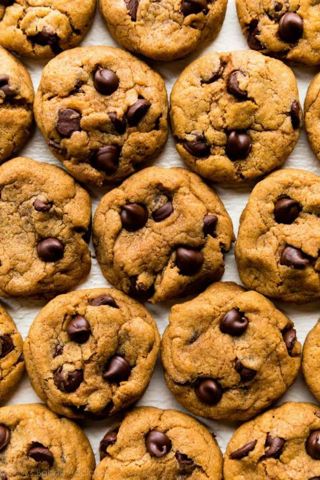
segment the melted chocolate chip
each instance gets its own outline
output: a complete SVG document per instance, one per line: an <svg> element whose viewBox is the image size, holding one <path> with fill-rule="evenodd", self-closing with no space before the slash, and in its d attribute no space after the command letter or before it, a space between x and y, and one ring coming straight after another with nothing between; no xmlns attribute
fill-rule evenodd
<svg viewBox="0 0 320 480"><path fill-rule="evenodd" d="M32 42L42 46L50 46L53 52L56 54L60 53L62 50L59 44L60 40L59 36L54 32L45 27L42 30L35 35L28 37Z"/></svg>
<svg viewBox="0 0 320 480"><path fill-rule="evenodd" d="M6 7L11 5L16 2L14 1L16 0L0 0L0 5L6 6Z"/></svg>
<svg viewBox="0 0 320 480"><path fill-rule="evenodd" d="M83 317L77 314L67 325L67 332L70 339L78 344L82 344L86 342L89 338L91 334L91 330L89 322Z"/></svg>
<svg viewBox="0 0 320 480"><path fill-rule="evenodd" d="M62 242L56 238L51 237L40 241L37 246L37 252L40 259L45 262L55 262L63 258L64 254L64 246Z"/></svg>
<svg viewBox="0 0 320 480"><path fill-rule="evenodd" d="M299 102L295 100L292 104L291 106L290 113L291 118L292 126L294 129L299 129L300 125L301 109Z"/></svg>
<svg viewBox="0 0 320 480"><path fill-rule="evenodd" d="M239 85L239 80L238 80L241 75L243 75L241 71L239 70L234 70L229 76L227 82L227 88L228 92L240 100L245 100L249 97L247 91L241 89Z"/></svg>
<svg viewBox="0 0 320 480"><path fill-rule="evenodd" d="M70 138L74 132L81 130L80 121L81 123L81 114L77 111L73 109L60 109L58 113L58 120L56 126L58 133L63 137Z"/></svg>
<svg viewBox="0 0 320 480"><path fill-rule="evenodd" d="M168 436L162 432L155 430L151 430L147 435L145 440L146 448L150 455L155 457L160 458L168 454L172 447L172 443Z"/></svg>
<svg viewBox="0 0 320 480"><path fill-rule="evenodd" d="M236 358L235 369L239 374L241 378L242 381L247 382L245 381L250 381L254 379L257 373L256 371L250 368L245 367L238 358L237 360Z"/></svg>
<svg viewBox="0 0 320 480"><path fill-rule="evenodd" d="M4 74L2 75L0 75L0 89L3 93L6 98L10 98L15 96L16 95L16 91L11 88L9 84L9 82L10 80L8 75Z"/></svg>
<svg viewBox="0 0 320 480"><path fill-rule="evenodd" d="M127 9L132 21L136 21L137 16L137 12L139 4L139 0L125 0L125 2Z"/></svg>
<svg viewBox="0 0 320 480"><path fill-rule="evenodd" d="M33 201L33 206L36 211L41 212L46 212L50 210L53 204L53 202L41 200L42 199L35 199L34 203Z"/></svg>
<svg viewBox="0 0 320 480"><path fill-rule="evenodd" d="M182 0L181 7L181 11L184 16L188 16L192 14L197 14L201 12L207 13L207 1L205 0Z"/></svg>
<svg viewBox="0 0 320 480"><path fill-rule="evenodd" d="M62 355L64 348L64 346L62 344L58 343L57 345L56 343L53 354L53 358L57 358L55 357Z"/></svg>
<svg viewBox="0 0 320 480"><path fill-rule="evenodd" d="M147 286L142 284L138 282L138 278L135 276L130 278L130 283L131 283L129 291L129 295L139 300L140 301L146 301L150 299L153 296L154 292L154 285Z"/></svg>
<svg viewBox="0 0 320 480"><path fill-rule="evenodd" d="M129 363L126 359L119 355L115 355L115 356L111 358L107 365L106 365L102 375L104 379L111 383L120 383L124 381L127 381L131 374L131 367Z"/></svg>
<svg viewBox="0 0 320 480"><path fill-rule="evenodd" d="M199 400L204 403L208 405L215 405L222 399L223 392L222 388L220 384L217 380L209 378L202 378L197 381L195 388L195 392Z"/></svg>
<svg viewBox="0 0 320 480"><path fill-rule="evenodd" d="M117 304L113 298L109 295L101 295L97 297L89 300L89 305L94 306L102 306L104 305L109 306L113 308L119 308Z"/></svg>
<svg viewBox="0 0 320 480"><path fill-rule="evenodd" d="M114 444L115 443L116 443L118 431L116 430L112 430L114 431L107 432L101 441L99 450L100 454L100 460L101 460L107 456L107 450L109 446Z"/></svg>
<svg viewBox="0 0 320 480"><path fill-rule="evenodd" d="M274 216L277 223L292 224L299 215L302 209L300 203L288 197L282 197L284 198L279 198L275 204L274 211Z"/></svg>
<svg viewBox="0 0 320 480"><path fill-rule="evenodd" d="M209 214L205 216L203 220L203 232L205 236L210 235L210 236L215 237L216 235L216 228L218 220L218 219L217 215L213 214Z"/></svg>
<svg viewBox="0 0 320 480"><path fill-rule="evenodd" d="M10 429L6 426L2 424L0 424L0 452L2 452L8 445L10 440L11 434Z"/></svg>
<svg viewBox="0 0 320 480"><path fill-rule="evenodd" d="M227 312L221 320L220 323L220 329L222 333L228 334L232 336L239 337L247 330L249 322L243 313L238 310L239 309L234 308Z"/></svg>
<svg viewBox="0 0 320 480"><path fill-rule="evenodd" d="M71 393L76 391L79 387L83 380L83 370L80 369L72 371L67 371L62 368L64 367L59 367L54 373L53 377L55 385L61 391L67 393Z"/></svg>
<svg viewBox="0 0 320 480"><path fill-rule="evenodd" d="M125 118L119 119L116 113L117 112L111 112L108 114L113 126L117 132L117 133L121 134L125 133L126 129L126 120Z"/></svg>
<svg viewBox="0 0 320 480"><path fill-rule="evenodd" d="M226 148L226 153L229 158L234 161L237 160L242 160L247 158L252 148L252 141L250 136L245 132L231 131L228 135L227 139Z"/></svg>
<svg viewBox="0 0 320 480"><path fill-rule="evenodd" d="M285 42L290 43L296 43L303 35L303 19L297 14L293 12L286 12L281 18L279 24L279 35L281 39Z"/></svg>
<svg viewBox="0 0 320 480"><path fill-rule="evenodd" d="M272 437L269 432L266 439L266 441L265 446L269 448L265 451L265 457L268 458L274 458L279 459L280 456L283 450L285 444L285 440L283 438L279 437Z"/></svg>
<svg viewBox="0 0 320 480"><path fill-rule="evenodd" d="M311 432L307 440L306 439L305 447L307 452L310 457L316 460L320 460L320 430L316 430L312 432Z"/></svg>
<svg viewBox="0 0 320 480"><path fill-rule="evenodd" d="M192 276L198 273L202 266L204 261L204 257L202 252L190 247L179 247L176 252L176 264L181 274L188 276Z"/></svg>
<svg viewBox="0 0 320 480"><path fill-rule="evenodd" d="M151 104L148 100L144 99L138 99L134 104L130 106L127 112L127 120L129 125L132 126L136 126L144 117L147 113L151 106Z"/></svg>
<svg viewBox="0 0 320 480"><path fill-rule="evenodd" d="M173 212L173 207L172 202L169 201L161 207L156 210L152 213L152 218L153 218L155 222L160 222L164 220L170 216Z"/></svg>
<svg viewBox="0 0 320 480"><path fill-rule="evenodd" d="M190 141L186 140L183 142L183 146L188 153L189 153L197 158L202 158L206 157L210 155L210 146L207 142L205 138L205 137L198 135L195 140Z"/></svg>
<svg viewBox="0 0 320 480"><path fill-rule="evenodd" d="M304 269L308 266L310 265L310 260L308 256L301 250L291 246L286 246L283 251L281 255L280 262L281 265L283 265L294 268L295 269Z"/></svg>
<svg viewBox="0 0 320 480"><path fill-rule="evenodd" d="M182 453L178 451L175 453L175 457L179 465L179 473L184 475L188 475L192 473L196 466L193 460L185 454Z"/></svg>
<svg viewBox="0 0 320 480"><path fill-rule="evenodd" d="M100 94L105 95L110 95L115 92L118 88L120 83L119 78L116 73L109 69L98 67L94 74L94 87Z"/></svg>
<svg viewBox="0 0 320 480"><path fill-rule="evenodd" d="M250 48L254 50L258 50L258 51L263 49L263 46L257 36L261 33L260 32L258 25L258 20L252 20L249 26L248 27L248 34L247 41Z"/></svg>
<svg viewBox="0 0 320 480"><path fill-rule="evenodd" d="M217 71L216 71L207 79L203 79L201 80L201 84L210 84L216 81L220 78L222 77L224 70L225 66L226 65L222 63L219 67Z"/></svg>
<svg viewBox="0 0 320 480"><path fill-rule="evenodd" d="M297 339L296 331L294 328L291 328L284 330L282 334L284 342L285 342L289 355L292 356L292 352L296 343Z"/></svg>
<svg viewBox="0 0 320 480"><path fill-rule="evenodd" d="M145 206L137 203L131 203L124 206L121 211L120 215L122 223L123 228L131 232L136 231L144 227L147 222L148 218L148 212Z"/></svg>
<svg viewBox="0 0 320 480"><path fill-rule="evenodd" d="M98 170L105 172L108 176L116 172L119 166L119 159L121 152L121 148L117 145L106 145L106 146L99 148L91 160L92 166Z"/></svg>
<svg viewBox="0 0 320 480"><path fill-rule="evenodd" d="M0 336L0 358L3 358L10 353L10 352L14 350L14 345L11 337L9 334L5 334Z"/></svg>
<svg viewBox="0 0 320 480"><path fill-rule="evenodd" d="M37 442L33 442L30 447L28 451L28 456L36 461L36 462L41 463L43 462L48 464L50 468L51 467L53 466L54 460L53 454L51 452L48 448Z"/></svg>
<svg viewBox="0 0 320 480"><path fill-rule="evenodd" d="M253 451L257 443L257 440L255 440L248 443L242 447L238 449L230 454L230 458L234 460L240 460L248 456L251 451Z"/></svg>
<svg viewBox="0 0 320 480"><path fill-rule="evenodd" d="M8 478L5 472L0 472L0 480L8 480Z"/></svg>

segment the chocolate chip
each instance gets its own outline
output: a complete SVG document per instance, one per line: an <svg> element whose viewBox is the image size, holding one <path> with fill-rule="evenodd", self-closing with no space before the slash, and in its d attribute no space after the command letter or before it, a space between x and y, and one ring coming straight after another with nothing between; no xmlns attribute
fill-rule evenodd
<svg viewBox="0 0 320 480"><path fill-rule="evenodd" d="M210 84L216 81L220 78L222 77L225 67L225 63L221 63L217 71L214 72L209 78L201 80L201 84Z"/></svg>
<svg viewBox="0 0 320 480"><path fill-rule="evenodd" d="M310 260L308 256L301 250L291 246L286 246L283 251L281 255L280 262L281 265L285 265L289 267L293 267L295 269L304 269L308 266L310 265Z"/></svg>
<svg viewBox="0 0 320 480"><path fill-rule="evenodd" d="M186 140L183 142L183 146L187 152L194 156L198 158L202 158L206 157L210 155L210 146L207 142L205 138L205 137L198 135L195 140L190 141Z"/></svg>
<svg viewBox="0 0 320 480"><path fill-rule="evenodd" d="M139 0L125 0L126 5L127 9L132 21L136 21L137 16L137 12L139 4Z"/></svg>
<svg viewBox="0 0 320 480"><path fill-rule="evenodd" d="M9 76L5 74L1 75L0 76L0 89L4 94L6 98L10 98L15 96L16 95L16 91L11 88L9 84Z"/></svg>
<svg viewBox="0 0 320 480"><path fill-rule="evenodd" d="M91 330L89 322L83 317L77 314L67 325L67 332L70 339L78 344L82 344L86 342L89 338L91 334Z"/></svg>
<svg viewBox="0 0 320 480"><path fill-rule="evenodd" d="M182 0L181 7L181 11L182 13L185 17L192 14L197 14L201 12L207 13L207 1L205 0Z"/></svg>
<svg viewBox="0 0 320 480"><path fill-rule="evenodd" d="M292 43L296 43L303 35L303 19L297 14L293 12L286 12L281 18L279 24L279 35L281 39L285 42Z"/></svg>
<svg viewBox="0 0 320 480"><path fill-rule="evenodd" d="M320 430L316 430L312 432L311 432L307 440L306 439L305 447L307 452L309 456L316 460L320 460Z"/></svg>
<svg viewBox="0 0 320 480"><path fill-rule="evenodd" d="M27 37L32 41L32 42L42 46L50 46L53 52L56 54L60 53L62 50L59 44L60 40L59 36L54 32L45 27L42 30L35 35Z"/></svg>
<svg viewBox="0 0 320 480"><path fill-rule="evenodd" d="M121 148L117 145L108 145L98 149L94 156L92 157L91 162L95 169L105 172L108 176L116 172L119 166L119 159L121 152Z"/></svg>
<svg viewBox="0 0 320 480"><path fill-rule="evenodd" d="M14 345L11 337L9 334L5 334L0 336L0 358L3 358L10 353L10 352L14 350Z"/></svg>
<svg viewBox="0 0 320 480"><path fill-rule="evenodd" d="M148 218L148 212L145 206L137 203L131 203L124 206L121 211L120 215L122 223L123 228L131 232L136 231L144 227L147 222Z"/></svg>
<svg viewBox="0 0 320 480"><path fill-rule="evenodd" d="M16 2L14 1L16 0L0 0L0 5L6 6L6 7L11 5Z"/></svg>
<svg viewBox="0 0 320 480"><path fill-rule="evenodd" d="M223 317L220 322L220 328L221 332L237 337L242 335L247 329L249 324L248 320L242 312L235 308L234 308L227 312Z"/></svg>
<svg viewBox="0 0 320 480"><path fill-rule="evenodd" d="M234 460L240 460L243 458L247 457L251 451L253 451L257 443L257 440L255 440L248 443L242 447L238 449L230 454L230 458Z"/></svg>
<svg viewBox="0 0 320 480"><path fill-rule="evenodd" d="M37 252L40 259L45 262L55 262L63 258L64 254L64 246L62 242L56 238L50 237L40 241L37 246Z"/></svg>
<svg viewBox="0 0 320 480"><path fill-rule="evenodd" d="M148 100L144 99L138 99L134 104L130 106L127 112L127 120L129 125L132 126L136 126L142 119L147 113L151 106L151 104Z"/></svg>
<svg viewBox="0 0 320 480"><path fill-rule="evenodd" d="M196 466L193 460L185 454L182 453L178 451L175 453L175 457L179 465L179 473L184 475L188 475L192 473Z"/></svg>
<svg viewBox="0 0 320 480"><path fill-rule="evenodd" d="M131 367L129 363L126 359L119 355L115 355L115 356L111 358L107 365L106 365L102 375L104 379L111 383L120 383L124 381L127 381L131 374Z"/></svg>
<svg viewBox="0 0 320 480"><path fill-rule="evenodd" d="M292 352L296 343L297 339L296 331L294 328L290 328L285 330L282 332L283 339L286 345L289 355L292 356Z"/></svg>
<svg viewBox="0 0 320 480"><path fill-rule="evenodd" d="M172 202L169 201L161 207L156 210L152 213L152 218L153 218L155 222L160 222L164 220L170 216L173 212L173 207Z"/></svg>
<svg viewBox="0 0 320 480"><path fill-rule="evenodd" d="M315 476L317 477L313 477L308 480L320 480L320 476Z"/></svg>
<svg viewBox="0 0 320 480"><path fill-rule="evenodd" d="M176 264L181 274L188 276L192 276L199 272L202 266L204 261L204 257L202 252L190 247L179 247L176 252Z"/></svg>
<svg viewBox="0 0 320 480"><path fill-rule="evenodd" d="M154 286L153 284L149 286L144 285L139 282L137 276L134 276L130 278L130 282L129 295L139 300L140 301L146 301L150 299L154 294Z"/></svg>
<svg viewBox="0 0 320 480"><path fill-rule="evenodd" d="M258 20L252 20L249 26L248 27L248 34L247 41L250 48L254 50L258 50L258 51L263 49L263 46L258 38L257 38L260 33L260 31L258 25Z"/></svg>
<svg viewBox="0 0 320 480"><path fill-rule="evenodd" d="M5 472L0 472L0 480L8 480L8 478Z"/></svg>
<svg viewBox="0 0 320 480"><path fill-rule="evenodd" d="M162 432L155 430L151 430L147 435L145 440L146 448L150 455L155 457L160 458L168 454L172 447L172 443L168 436Z"/></svg>
<svg viewBox="0 0 320 480"><path fill-rule="evenodd" d="M54 373L54 382L57 388L61 391L67 393L71 393L77 390L83 380L83 370L79 369L72 371L68 371L63 369L63 367L59 367Z"/></svg>
<svg viewBox="0 0 320 480"><path fill-rule="evenodd" d="M266 439L266 441L265 446L269 448L265 451L265 457L268 458L274 458L279 459L280 456L283 450L285 444L285 440L283 438L279 437L272 437L269 432Z"/></svg>
<svg viewBox="0 0 320 480"><path fill-rule="evenodd" d="M53 204L53 203L49 201L45 201L40 199L35 199L34 203L33 201L33 206L37 212L46 212L50 210Z"/></svg>
<svg viewBox="0 0 320 480"><path fill-rule="evenodd" d="M232 160L241 160L247 158L252 148L252 141L250 136L246 132L232 131L228 134L226 148L226 153L228 157Z"/></svg>
<svg viewBox="0 0 320 480"><path fill-rule="evenodd" d="M53 455L49 449L40 443L36 442L33 442L30 447L28 451L28 456L35 460L36 462L40 463L44 462L48 464L50 468L51 467L53 467L54 459Z"/></svg>
<svg viewBox="0 0 320 480"><path fill-rule="evenodd" d="M284 197L278 199L275 204L274 210L274 214L276 222L286 224L292 224L299 215L302 209L300 203L288 197Z"/></svg>
<svg viewBox="0 0 320 480"><path fill-rule="evenodd" d="M0 424L0 452L1 452L6 448L9 443L11 434L10 429L6 426L2 424Z"/></svg>
<svg viewBox="0 0 320 480"><path fill-rule="evenodd" d="M81 130L80 121L81 123L81 114L77 111L73 109L60 109L58 113L58 119L57 123L56 128L59 134L63 137L69 138L75 132Z"/></svg>
<svg viewBox="0 0 320 480"><path fill-rule="evenodd" d="M53 358L57 358L55 357L62 355L64 348L64 346L62 344L58 343L57 345L56 343L53 354Z"/></svg>
<svg viewBox="0 0 320 480"><path fill-rule="evenodd" d="M234 70L229 76L227 82L227 89L229 93L233 95L240 100L245 100L249 97L247 91L241 89L239 85L239 81L238 78L242 75L243 75L241 71L237 70Z"/></svg>
<svg viewBox="0 0 320 480"><path fill-rule="evenodd" d="M110 95L118 89L119 85L119 78L116 73L109 69L98 67L94 74L94 87L100 94L105 95Z"/></svg>
<svg viewBox="0 0 320 480"><path fill-rule="evenodd" d="M216 235L216 228L218 220L218 219L217 215L213 214L209 214L205 216L203 220L203 232L205 236L210 235L210 236L215 237Z"/></svg>
<svg viewBox="0 0 320 480"><path fill-rule="evenodd" d="M195 388L195 392L199 400L204 403L210 405L215 405L221 400L223 393L220 383L216 380L208 378L202 378L197 381Z"/></svg>
<svg viewBox="0 0 320 480"><path fill-rule="evenodd" d="M126 120L125 118L119 119L116 112L110 112L108 115L116 131L120 134L121 134L125 133L126 129Z"/></svg>
<svg viewBox="0 0 320 480"><path fill-rule="evenodd" d="M90 299L88 303L92 306L100 306L104 305L109 306L113 308L119 308L117 304L113 298L109 295L101 295L93 299Z"/></svg>
<svg viewBox="0 0 320 480"><path fill-rule="evenodd" d="M99 450L100 454L100 460L101 460L107 456L107 450L109 446L114 444L116 442L117 438L118 431L114 429L114 431L107 432L101 441L100 444Z"/></svg>
<svg viewBox="0 0 320 480"><path fill-rule="evenodd" d="M300 125L301 109L299 102L295 100L292 104L291 106L290 113L291 118L292 126L294 129L299 129Z"/></svg>
<svg viewBox="0 0 320 480"><path fill-rule="evenodd" d="M242 381L247 382L245 381L250 381L254 379L257 373L256 371L250 368L245 367L238 358L237 360L236 358L235 369L239 374L241 378Z"/></svg>

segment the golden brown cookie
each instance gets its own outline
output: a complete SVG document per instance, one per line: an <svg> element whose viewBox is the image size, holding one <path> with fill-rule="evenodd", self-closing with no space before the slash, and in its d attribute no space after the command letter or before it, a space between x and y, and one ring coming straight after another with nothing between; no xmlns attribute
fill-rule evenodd
<svg viewBox="0 0 320 480"><path fill-rule="evenodd" d="M305 100L305 126L308 137L309 142L314 153L320 161L320 144L319 142L320 134L320 75L319 74L314 77L309 86Z"/></svg>
<svg viewBox="0 0 320 480"><path fill-rule="evenodd" d="M303 358L302 365L304 377L307 384L312 393L319 402L320 400L320 383L319 379L320 365L319 359L320 355L320 325L319 320L309 333L305 341L303 349Z"/></svg>

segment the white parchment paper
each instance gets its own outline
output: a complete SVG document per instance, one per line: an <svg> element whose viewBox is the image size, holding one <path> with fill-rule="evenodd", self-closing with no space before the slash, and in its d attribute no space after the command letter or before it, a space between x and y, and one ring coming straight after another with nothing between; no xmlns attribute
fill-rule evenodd
<svg viewBox="0 0 320 480"><path fill-rule="evenodd" d="M247 45L239 27L234 0L229 0L227 15L221 32L217 39L205 50L196 53L181 61L166 63L148 62L152 67L160 72L166 81L167 89L169 95L173 84L183 68L196 58L211 50L224 51L246 49ZM164 408L177 408L183 410L174 399L164 382L161 366L159 361L149 387L139 404ZM304 341L306 335L316 322L319 316L320 308L320 303L304 306L285 305L287 304L277 304L295 323L300 341ZM25 337L33 320L43 305L41 302L32 302L28 300L19 301L5 299L5 305L16 322L21 334ZM320 164L314 156L308 144L305 133L303 131L293 154L287 161L286 166L310 170L320 175ZM248 198L249 190L224 189L216 188L233 220L235 232L237 234L239 218ZM21 154L38 160L61 165L50 152L38 130ZM116 45L107 30L98 11L94 23L83 45ZM87 422L83 424L84 429L90 440L98 462L98 444L112 421L108 420L97 422ZM27 403L39 401L26 376L9 403ZM173 140L170 136L166 147L156 163L162 166L184 166L175 149ZM220 447L224 450L235 426L201 419L215 432ZM107 282L102 275L94 257L94 252L91 245L92 257L92 267L89 278L77 288L91 288L105 286ZM316 69L309 69L302 67L293 67L299 84L301 102L303 102L308 85L316 73ZM299 379L282 400L305 401L313 400L300 376ZM161 334L167 325L169 307L147 305L148 310L155 316ZM232 250L226 257L226 270L223 279L240 282ZM28 61L27 65L31 73L35 88L37 88L43 64ZM95 208L103 192L93 191L93 208Z"/></svg>

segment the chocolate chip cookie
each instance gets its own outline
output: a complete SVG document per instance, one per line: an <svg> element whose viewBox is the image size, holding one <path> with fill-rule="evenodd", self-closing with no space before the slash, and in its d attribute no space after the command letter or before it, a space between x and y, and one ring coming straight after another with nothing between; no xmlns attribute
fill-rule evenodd
<svg viewBox="0 0 320 480"><path fill-rule="evenodd" d="M101 463L97 466L92 480L105 480L109 479L118 480L140 480L161 479L172 480L187 478L202 480L222 480L222 457L218 446L212 434L201 424L192 418L175 410L162 410L155 408L145 407L136 409L127 415L120 426L107 432L100 444Z"/></svg>
<svg viewBox="0 0 320 480"><path fill-rule="evenodd" d="M80 290L56 297L43 308L32 324L24 348L27 369L32 385L41 399L56 413L72 418L103 417L114 414L138 400L142 395L149 383L158 354L160 341L156 324L146 309L140 304L115 289L102 289Z"/></svg>
<svg viewBox="0 0 320 480"><path fill-rule="evenodd" d="M320 364L319 360L320 354L320 320L309 333L305 341L303 351L303 359L302 364L304 377L307 384L309 388L317 400L320 401L320 384L319 380Z"/></svg>
<svg viewBox="0 0 320 480"><path fill-rule="evenodd" d="M310 403L298 403L290 402L268 412L241 426L233 435L225 453L224 464L224 480L269 480L273 479L282 480L318 480L320 476L320 412L319 407Z"/></svg>
<svg viewBox="0 0 320 480"><path fill-rule="evenodd" d="M248 291L233 283L216 283L208 288L205 292L192 300L172 307L170 317L170 324L165 331L162 342L162 357L167 385L180 403L194 414L214 419L235 420L247 420L269 406L285 393L297 376L301 361L301 346L297 339L293 323L268 300L256 292Z"/></svg>
<svg viewBox="0 0 320 480"><path fill-rule="evenodd" d="M0 409L0 476L1 480L21 479L36 480L40 479L53 480L91 480L95 464L93 453L90 444L80 428L68 420L58 417L40 404L9 405Z"/></svg>
<svg viewBox="0 0 320 480"><path fill-rule="evenodd" d="M87 242L90 235L89 231L91 202L88 193L60 168L51 165L20 157L4 163L0 168L0 296L28 296L58 293L69 289L79 283L89 272L91 263L90 254Z"/></svg>
<svg viewBox="0 0 320 480"><path fill-rule="evenodd" d="M101 12L105 19L111 35L125 48L135 53L157 60L169 61L183 57L192 52L200 45L215 38L220 30L224 19L228 0L217 0L213 1L207 0L163 0L155 2L148 0L121 0L117 2L110 0L100 0Z"/></svg>
<svg viewBox="0 0 320 480"><path fill-rule="evenodd" d="M241 216L239 232L235 251L239 274L244 285L268 296L291 302L303 303L314 300L320 297L320 261L319 257L320 243L320 177L310 172L293 169L285 169L274 173L259 183L252 192L247 205Z"/></svg>
<svg viewBox="0 0 320 480"><path fill-rule="evenodd" d="M176 139L176 149L189 167L209 180L226 184L235 184L251 182L282 165L294 148L299 136L302 115L295 76L289 67L278 60L272 59L252 51L240 51L228 53L211 53L190 64L182 73L174 85L171 96L171 117L173 133Z"/></svg>
<svg viewBox="0 0 320 480"><path fill-rule="evenodd" d="M320 17L319 0L265 0L261 1L253 0L236 0L237 10L241 26L250 48L268 54L296 62L300 62L309 65L318 65L320 61L319 27Z"/></svg>
<svg viewBox="0 0 320 480"><path fill-rule="evenodd" d="M34 94L32 82L29 74L24 65L4 49L0 47L0 130L1 134L0 139L0 163L13 156L22 148L30 136L33 124L33 114L32 110L33 106Z"/></svg>
<svg viewBox="0 0 320 480"><path fill-rule="evenodd" d="M38 0L32 2L28 0L0 0L0 44L19 55L38 59L51 57L64 50L74 47L80 43L89 29L95 13L96 0L70 0L66 1L58 0Z"/></svg>
<svg viewBox="0 0 320 480"><path fill-rule="evenodd" d="M233 232L231 220L217 194L203 183L195 174L183 169L151 167L134 175L123 183L120 187L112 190L103 197L96 211L93 224L93 238L98 260L104 275L111 284L137 298L155 303L198 291L212 281L220 279L224 271L224 253L230 249L233 238Z"/></svg>
<svg viewBox="0 0 320 480"><path fill-rule="evenodd" d="M63 53L48 63L43 72L35 103L35 115L38 124L53 153L78 180L100 186L105 182L113 182L118 181L129 175L145 162L160 152L167 139L167 98L165 84L161 77L144 63L120 49L102 46L95 46L75 49Z"/></svg>
<svg viewBox="0 0 320 480"><path fill-rule="evenodd" d="M320 134L320 76L318 73L314 78L310 84L307 93L305 101L305 126L307 133L309 142L314 153L320 161L320 140L319 142Z"/></svg>
<svg viewBox="0 0 320 480"><path fill-rule="evenodd" d="M15 325L14 321L2 306L0 306L0 404L4 403L14 390L17 384L20 380L24 371L23 348L23 340Z"/></svg>

